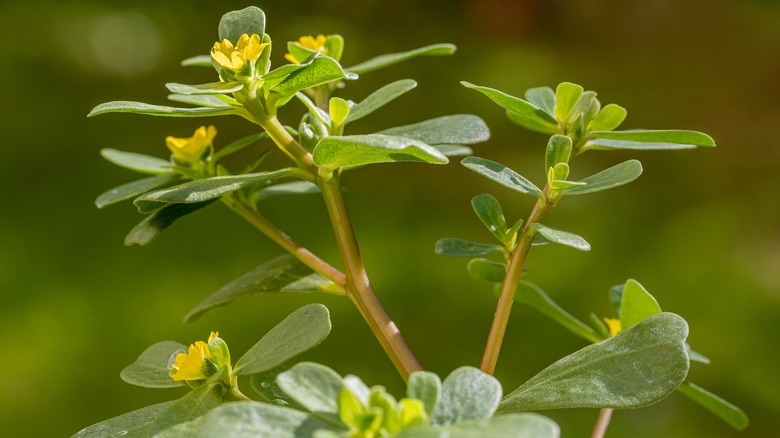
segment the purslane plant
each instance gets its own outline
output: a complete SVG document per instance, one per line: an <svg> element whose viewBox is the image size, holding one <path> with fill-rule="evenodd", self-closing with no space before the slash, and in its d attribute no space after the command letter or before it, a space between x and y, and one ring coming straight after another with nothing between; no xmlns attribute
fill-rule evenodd
<svg viewBox="0 0 780 438"><path fill-rule="evenodd" d="M252 295L281 292L322 292L346 297L354 304L407 384L406 397L398 400L380 386L369 387L354 375L342 376L322 364L289 362L326 339L331 323L326 307L312 303L292 313L233 364L227 344L217 333L187 346L169 340L150 347L120 374L127 383L152 388L190 387L190 391L180 399L143 408L83 429L76 436L333 437L558 437L560 428L550 419L528 411L577 407L601 408L593 436L603 436L613 410L651 405L677 389L740 430L748 425L741 410L687 380L690 361L710 362L687 345L688 324L678 315L662 312L656 300L634 279L610 291L618 318L592 318L589 325L572 316L535 285L521 278L530 246L555 243L586 251L591 247L583 237L541 223L547 213L565 197L588 194L627 184L640 176L643 166L633 159L579 180L572 180L571 159L589 150L681 149L716 146L708 135L691 131L617 131L627 112L615 103L602 107L595 93L572 83L530 89L523 100L493 89L464 82L464 86L484 94L505 109L509 119L524 127L550 136L545 157L546 182L541 188L506 166L472 155L460 161L465 167L515 191L537 198L529 218L508 223L497 198L484 193L471 200L475 213L499 243L480 243L451 238L438 240L435 250L442 255L473 257L466 267L472 277L492 284L499 298L480 369L464 366L443 379L424 370L372 290L342 194L340 174L351 169L379 163L408 162L447 164L451 157L473 153L469 146L489 139L489 128L475 115L449 115L373 133L350 133L348 124L374 112L417 86L412 79L397 80L354 102L334 95L360 75L419 56L453 54L454 45L437 44L406 52L383 55L346 68L340 64L345 45L341 35L306 36L287 44L286 64L271 69L272 39L265 32L265 15L257 6L225 14L219 22L219 38L208 55L186 59L183 65L214 67L217 81L195 85L168 83L169 99L192 107L170 107L127 101L111 102L96 106L89 116L117 112L173 117L201 117L237 115L260 127L262 132L221 146L215 125L200 126L190 138L168 137L164 141L171 153L169 160L106 148L101 153L109 162L149 176L102 193L95 202L99 208L130 199L146 217L126 235L125 244L147 245L178 219L220 201L288 252L237 278L194 307L184 318L188 322L212 309ZM513 305L530 306L593 344L556 362L507 395L493 375ZM343 263L343 272L301 245L262 214L265 198L320 194L325 203ZM222 159L267 139L292 161L289 167L260 171L270 150L259 151L240 169L228 169ZM283 124L277 117L278 108L296 101L306 110L295 128ZM239 389L239 376L246 376L260 401L255 401Z"/></svg>

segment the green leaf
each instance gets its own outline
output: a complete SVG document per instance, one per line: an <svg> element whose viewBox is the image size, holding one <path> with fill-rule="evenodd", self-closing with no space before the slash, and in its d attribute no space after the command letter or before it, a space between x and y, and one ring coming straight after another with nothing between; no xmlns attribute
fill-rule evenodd
<svg viewBox="0 0 780 438"><path fill-rule="evenodd" d="M545 169L554 168L558 163L565 164L569 161L572 148L572 140L567 136L559 135L555 135L551 136L548 142L545 158Z"/></svg>
<svg viewBox="0 0 780 438"><path fill-rule="evenodd" d="M221 406L210 412L203 420L197 434L198 438L310 438L318 435L314 431L323 430L334 430L331 426L316 419L304 412L285 407L253 402L235 402ZM179 435L183 436L195 436L193 435Z"/></svg>
<svg viewBox="0 0 780 438"><path fill-rule="evenodd" d="M619 149L632 150L667 150L690 149L698 147L715 147L714 140L706 134L694 131L676 130L634 130L630 131L592 131L586 135L587 141L580 149L580 153L589 150L615 150Z"/></svg>
<svg viewBox="0 0 780 438"><path fill-rule="evenodd" d="M346 70L354 73L361 74L383 68L420 56L435 56L450 55L454 53L457 48L451 44L435 44L408 51L381 55L350 67L346 68Z"/></svg>
<svg viewBox="0 0 780 438"><path fill-rule="evenodd" d="M120 374L121 379L130 384L143 387L154 388L166 388L179 387L184 385L184 381L174 381L170 375L170 371L169 366L173 357L176 352L186 352L188 348L184 345L173 341L163 341L154 344L146 349L136 360L136 361L122 370Z"/></svg>
<svg viewBox="0 0 780 438"><path fill-rule="evenodd" d="M403 79L384 86L371 94L360 102L353 105L347 118L345 123L349 123L362 118L372 113L392 101L416 87L418 83L409 79Z"/></svg>
<svg viewBox="0 0 780 438"><path fill-rule="evenodd" d="M259 8L254 6L250 6L240 10L231 11L225 14L221 17L218 28L219 41L226 39L235 45L242 34L248 34L249 36L256 34L263 36L265 32L265 24L266 20L264 12Z"/></svg>
<svg viewBox="0 0 780 438"><path fill-rule="evenodd" d="M435 245L435 253L441 255L456 257L466 257L500 253L504 251L504 247L498 245L473 242L455 238L444 238L437 241Z"/></svg>
<svg viewBox="0 0 780 438"><path fill-rule="evenodd" d="M406 161L423 162L435 164L446 164L449 160L436 149L429 145L419 141L403 137L376 134L368 135L342 136L327 137L321 140L313 150L314 164L327 169L348 168L368 164L388 162L401 162Z"/></svg>
<svg viewBox="0 0 780 438"><path fill-rule="evenodd" d="M165 204L188 203L198 203L221 197L223 195L240 189L262 183L270 182L290 175L290 169L282 169L274 171L230 176L220 176L196 180L164 189L144 194L136 199L134 203L142 213L153 211Z"/></svg>
<svg viewBox="0 0 780 438"><path fill-rule="evenodd" d="M201 95L222 94L226 94L240 91L244 86L242 83L234 81L228 82L219 82L194 85L190 85L174 83L166 83L165 85L168 90L172 93L184 95Z"/></svg>
<svg viewBox="0 0 780 438"><path fill-rule="evenodd" d="M336 60L324 55L319 55L305 68L296 70L288 76L282 81L270 88L271 91L284 95L292 95L299 91L337 80L344 79L348 79L352 80L357 79L357 75L345 72Z"/></svg>
<svg viewBox="0 0 780 438"><path fill-rule="evenodd" d="M150 436L154 435L178 424L187 422L195 419L205 414L222 403L226 388L220 383L206 383L193 390L180 399L175 401L163 411L158 414L152 423Z"/></svg>
<svg viewBox="0 0 780 438"><path fill-rule="evenodd" d="M442 144L438 145L431 145L446 157L467 156L473 154L473 150L469 147L460 145L453 145Z"/></svg>
<svg viewBox="0 0 780 438"><path fill-rule="evenodd" d="M476 420L490 418L498 407L502 394L502 389L498 380L476 368L465 366L455 370L443 381L440 399L432 417L432 425L446 425L455 424L470 420Z"/></svg>
<svg viewBox="0 0 780 438"><path fill-rule="evenodd" d="M378 132L381 134L399 136L418 140L431 145L440 144L473 144L486 141L490 136L490 130L482 119L473 115L461 115L444 116L409 125L391 128Z"/></svg>
<svg viewBox="0 0 780 438"><path fill-rule="evenodd" d="M625 284L625 283L621 284L615 285L610 288L609 295L610 301L615 311L615 314L620 315L620 310Z"/></svg>
<svg viewBox="0 0 780 438"><path fill-rule="evenodd" d="M473 208L478 217L491 233L502 243L506 243L507 235L507 225L500 203L496 198L489 194L483 194L473 197L471 203Z"/></svg>
<svg viewBox="0 0 780 438"><path fill-rule="evenodd" d="M442 385L440 378L434 373L423 371L417 371L410 374L407 384L407 398L416 399L422 401L429 416L433 416L434 411L438 405L441 395Z"/></svg>
<svg viewBox="0 0 780 438"><path fill-rule="evenodd" d="M605 170L579 181L586 185L569 188L564 191L565 195L581 195L606 190L627 184L635 180L642 174L643 170L641 163L637 160L632 159L611 167Z"/></svg>
<svg viewBox="0 0 780 438"><path fill-rule="evenodd" d="M253 389L267 401L274 404L282 406L287 406L301 410L306 410L285 393L279 387L276 383L276 379L278 375L290 369L291 365L286 364L267 371L251 375L250 378L250 384Z"/></svg>
<svg viewBox="0 0 780 438"><path fill-rule="evenodd" d="M525 99L536 107L541 109L551 116L551 118L555 119L555 114L554 110L555 104L555 92L549 86L544 86L528 89L525 93Z"/></svg>
<svg viewBox="0 0 780 438"><path fill-rule="evenodd" d="M583 251L590 251L590 244L582 237L573 233L568 232L552 228L539 223L532 223L528 225L535 229L546 239L551 242L574 248Z"/></svg>
<svg viewBox="0 0 780 438"><path fill-rule="evenodd" d="M686 378L689 363L684 344L688 331L687 322L676 314L662 313L653 316L611 338L586 347L554 363L522 385L503 399L499 407L499 412L509 412L580 407L603 408L634 408L652 404L666 397Z"/></svg>
<svg viewBox="0 0 780 438"><path fill-rule="evenodd" d="M462 165L469 169L510 189L526 194L530 194L540 199L544 199L544 195L541 190L528 180L511 169L501 164L479 157L466 157L461 162Z"/></svg>
<svg viewBox="0 0 780 438"><path fill-rule="evenodd" d="M159 158L142 154L131 152L127 152L107 148L101 150L100 153L103 158L115 165L140 173L152 175L163 175L170 174L172 166L170 162Z"/></svg>
<svg viewBox="0 0 780 438"><path fill-rule="evenodd" d="M468 88L473 89L480 92L508 111L507 115L512 120L530 129L547 134L555 134L558 125L557 121L542 109L526 101L491 88L475 85L468 82L462 81L461 84Z"/></svg>
<svg viewBox="0 0 780 438"><path fill-rule="evenodd" d="M83 429L72 436L72 438L101 438L119 436L126 438L146 438L150 436L150 429L152 424L158 415L169 408L176 401L170 401L145 407L95 424Z"/></svg>
<svg viewBox="0 0 780 438"><path fill-rule="evenodd" d="M329 114L331 121L331 123L334 128L339 126L343 124L347 117L350 113L350 104L346 100L336 97L332 97L329 102Z"/></svg>
<svg viewBox="0 0 780 438"><path fill-rule="evenodd" d="M178 179L178 174L167 174L165 175L153 176L130 182L113 188L99 195L95 202L97 208L102 208L125 200L134 198L142 194L167 184Z"/></svg>
<svg viewBox="0 0 780 438"><path fill-rule="evenodd" d="M255 191L250 195L250 199L254 202L258 202L264 200L281 196L294 195L303 195L316 194L321 192L318 186L308 181L293 181L293 182L277 184L261 188Z"/></svg>
<svg viewBox="0 0 780 438"><path fill-rule="evenodd" d="M558 121L562 124L566 124L583 91L582 86L567 82L562 82L556 89L556 103L554 109L554 111Z"/></svg>
<svg viewBox="0 0 780 438"><path fill-rule="evenodd" d="M237 102L227 96L222 95L219 97L207 94L197 95L171 94L167 96L169 100L203 107L218 108L227 108L231 107L231 104L237 106Z"/></svg>
<svg viewBox="0 0 780 438"><path fill-rule="evenodd" d="M265 335L236 362L234 369L235 375L249 375L267 371L280 365L294 357L319 345L330 333L331 325L328 309L322 304L310 304L300 308L288 316Z"/></svg>
<svg viewBox="0 0 780 438"><path fill-rule="evenodd" d="M286 64L263 75L261 79L265 81L271 81L282 78L291 74L296 71L308 66L319 56L319 52L313 51L306 56L299 64ZM315 54L317 56L311 56Z"/></svg>
<svg viewBox="0 0 780 438"><path fill-rule="evenodd" d="M639 283L636 280L630 279L626 283L623 292L619 314L622 328L624 330L635 325L649 317L656 314L661 313L661 309L655 298Z"/></svg>
<svg viewBox="0 0 780 438"><path fill-rule="evenodd" d="M590 327L570 314L556 303L542 290L537 285L521 279L517 287L517 291L515 300L516 304L529 306L544 315L550 318L571 332L591 342L598 342L604 339Z"/></svg>
<svg viewBox="0 0 780 438"><path fill-rule="evenodd" d="M342 379L336 372L329 368L319 364L308 362L303 362L294 366L289 370L277 376L277 383L281 389L297 402L311 412L315 416L333 424L342 424L338 414L338 398L344 386Z"/></svg>
<svg viewBox="0 0 780 438"><path fill-rule="evenodd" d="M208 108L180 108L147 104L146 103L131 101L114 101L101 104L95 107L86 117L91 117L108 113L130 113L169 117L197 117L216 116L238 114L243 110L234 107Z"/></svg>
<svg viewBox="0 0 780 438"><path fill-rule="evenodd" d="M749 425L749 420L746 414L738 407L725 400L718 396L691 382L685 382L677 388L681 393L711 412L716 415L735 429L740 431L745 429Z"/></svg>
<svg viewBox="0 0 780 438"><path fill-rule="evenodd" d="M611 131L617 128L625 119L627 115L627 111L621 106L614 104L608 104L602 109L590 123L587 128L588 131Z"/></svg>
<svg viewBox="0 0 780 438"><path fill-rule="evenodd" d="M479 281L499 284L503 282L506 274L506 267L504 263L498 262L483 258L476 258L469 261L467 265L467 271L471 277Z"/></svg>
<svg viewBox="0 0 780 438"><path fill-rule="evenodd" d="M190 322L197 318L207 311L219 306L224 306L242 298L255 295L274 293L300 293L323 292L338 294L344 294L343 289L315 272L291 255L281 255L239 277L217 291L190 311L184 318L184 322Z"/></svg>
<svg viewBox="0 0 780 438"><path fill-rule="evenodd" d="M205 202L189 204L174 204L165 206L151 213L132 229L125 238L124 243L127 247L135 244L144 246L155 240L162 232L173 224L177 220L184 216L201 209L211 204L215 200L205 201Z"/></svg>
<svg viewBox="0 0 780 438"><path fill-rule="evenodd" d="M212 67L213 67L212 62L212 57L209 55L198 55L191 57L187 58L181 61L180 65L183 66Z"/></svg>
<svg viewBox="0 0 780 438"><path fill-rule="evenodd" d="M705 364L710 364L711 360L707 357L702 354L691 349L690 345L686 344L686 348L688 353L689 359L693 362L697 362Z"/></svg>
<svg viewBox="0 0 780 438"><path fill-rule="evenodd" d="M561 435L558 425L548 418L538 414L530 413L507 414L487 419L473 420L447 426L427 427L416 427L403 430L393 437L398 438L480 438L484 437L497 438L557 438Z"/></svg>
<svg viewBox="0 0 780 438"><path fill-rule="evenodd" d="M212 160L217 161L227 156L239 151L250 145L255 143L262 139L266 139L271 137L267 133L263 132L258 134L253 134L239 139L232 142L219 150L214 155Z"/></svg>

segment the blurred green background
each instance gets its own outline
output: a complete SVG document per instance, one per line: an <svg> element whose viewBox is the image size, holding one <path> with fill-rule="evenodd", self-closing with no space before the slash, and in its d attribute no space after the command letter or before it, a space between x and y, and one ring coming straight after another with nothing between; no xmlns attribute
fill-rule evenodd
<svg viewBox="0 0 780 438"><path fill-rule="evenodd" d="M693 364L690 379L741 406L751 416L752 425L740 435L677 393L653 407L615 413L610 437L770 436L776 434L780 412L777 338L780 303L780 188L778 126L780 119L780 3L771 0L733 1L719 0L596 2L525 0L396 1L260 2L268 17L267 31L277 43L273 61L282 63L283 43L304 34L339 33L346 38L345 66L378 55L443 41L460 47L454 57L421 59L367 75L340 95L357 101L383 84L406 77L419 81L418 89L350 129L355 134L451 113L477 113L491 125L493 139L476 148L479 155L510 165L535 181L541 181L545 137L514 127L488 99L457 84L461 79L520 95L529 87L573 81L598 92L602 103L616 102L630 110L623 128L679 128L705 131L717 139L718 149L662 153L590 153L575 161L574 177L582 177L638 154L645 167L644 176L628 187L582 198L568 198L548 216L546 223L584 235L594 247L588 254L561 247L538 247L529 255L529 277L578 317L612 314L606 293L611 285L636 277L658 298L664 309L681 314L691 323L690 344L713 360L712 366ZM203 122L217 125L219 146L256 130L239 118L171 119L126 115L84 117L94 105L112 99L165 103L164 82L200 83L217 79L211 70L179 67L180 59L209 52L221 13L247 6L250 2L45 1L4 0L0 5L0 46L2 50L0 124L4 133L0 170L3 201L0 223L0 335L4 352L0 361L0 421L4 436L66 436L90 424L149 404L181 396L176 390L147 390L126 385L117 376L149 344L167 339L188 343L218 329L237 356L293 309L313 300L330 306L335 327L328 341L304 356L401 394L401 383L359 316L346 300L325 296L265 296L213 311L189 326L180 321L187 310L219 287L282 251L220 205L183 219L149 247L123 247L123 235L142 218L129 203L99 211L92 204L98 194L135 176L100 159L98 149L109 147L166 157L165 135L188 136ZM526 216L532 201L493 184L454 163L448 166L381 165L350 172L345 178L347 200L374 287L426 367L443 375L463 364L478 365L495 304L489 289L467 277L464 260L434 256L433 242L447 235L478 240L490 238L469 208L470 198L487 191L501 199L510 220ZM507 392L555 360L586 344L526 308L515 310L497 372ZM299 240L339 265L323 204L316 198L268 202L265 213ZM594 424L598 411L580 409L548 413L562 425L564 437L585 436ZM302 107L294 102L284 109L283 121L296 126ZM284 158L276 151L268 164L280 166Z"/></svg>

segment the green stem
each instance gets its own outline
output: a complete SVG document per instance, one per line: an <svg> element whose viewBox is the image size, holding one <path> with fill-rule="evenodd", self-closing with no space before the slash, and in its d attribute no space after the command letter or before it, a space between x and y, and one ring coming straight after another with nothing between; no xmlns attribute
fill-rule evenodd
<svg viewBox="0 0 780 438"><path fill-rule="evenodd" d="M231 386L230 390L229 391L226 395L230 396L236 400L241 401L255 401L244 394L239 390L237 386Z"/></svg>
<svg viewBox="0 0 780 438"><path fill-rule="evenodd" d="M423 369L419 362L403 338L399 330L387 313L371 288L346 207L342 195L338 176L333 176L322 180L321 189L334 230L339 248L342 254L347 275L347 295L359 310L361 314L403 378L407 380L411 373Z"/></svg>
<svg viewBox="0 0 780 438"><path fill-rule="evenodd" d="M604 437L611 420L613 409L609 408L603 408L600 412L597 422L592 433L591 438L602 438Z"/></svg>
<svg viewBox="0 0 780 438"><path fill-rule="evenodd" d="M313 270L327 278L343 288L346 288L347 283L345 274L318 257L306 248L302 246L254 209L239 201L232 195L222 196L222 201L232 210L250 223L276 243Z"/></svg>
<svg viewBox="0 0 780 438"><path fill-rule="evenodd" d="M532 243L536 230L529 225L534 222L539 222L545 214L552 206L547 200L537 200L537 202L522 229L518 238L518 242L507 267L507 271L492 323L481 364L481 370L489 374L493 374L497 363L506 329L513 305L515 293L523 272L523 267Z"/></svg>
<svg viewBox="0 0 780 438"><path fill-rule="evenodd" d="M318 168L314 165L312 154L297 142L284 128L275 116L258 122L262 128L266 131L279 148L304 168L315 174Z"/></svg>

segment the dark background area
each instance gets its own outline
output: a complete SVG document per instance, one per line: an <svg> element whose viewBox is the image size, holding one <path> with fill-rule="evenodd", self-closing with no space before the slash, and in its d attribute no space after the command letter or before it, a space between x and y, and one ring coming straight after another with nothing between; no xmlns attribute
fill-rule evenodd
<svg viewBox="0 0 780 438"><path fill-rule="evenodd" d="M420 59L366 75L339 95L358 101L380 86L403 77L418 80L419 88L349 129L359 134L451 113L473 113L485 118L493 132L492 140L475 148L478 155L507 164L537 183L543 179L544 136L524 131L504 118L501 108L457 83L466 80L520 96L529 87L572 81L598 92L601 103L618 103L630 111L623 128L704 130L717 140L718 149L674 152L590 153L574 161L573 176L578 179L636 155L646 172L630 186L591 196L565 199L546 219L549 225L580 233L594 246L590 254L555 246L534 248L528 261L529 277L577 317L612 314L607 294L609 287L633 277L643 283L667 310L683 315L691 325L690 344L714 363L692 365L690 379L743 407L753 424L740 435L678 393L649 408L615 413L609 437L771 436L777 432L780 398L776 341L780 303L780 219L777 127L780 119L780 2L719 0L598 2L509 0L260 2L268 17L267 31L276 42L273 61L281 64L285 42L304 34L339 33L347 40L342 64L351 65L376 55L447 41L460 47L454 57ZM126 115L84 117L93 106L112 99L165 103L164 82L199 83L217 80L213 70L179 67L184 57L209 53L221 13L250 5L246 2L72 1L0 2L2 174L0 230L0 421L6 436L65 436L100 420L181 395L179 390L148 390L123 384L117 373L150 344L167 339L190 343L218 329L236 358L288 313L307 302L322 302L331 308L334 329L326 343L303 356L402 394L402 383L358 314L346 300L327 296L266 296L213 311L189 326L180 321L186 311L224 284L282 251L220 205L181 220L149 247L123 247L123 236L142 218L129 203L98 211L92 202L104 190L135 178L101 159L97 151L107 147L167 157L164 136L189 136L200 124L216 124L218 147L257 130L240 118L171 119ZM459 365L478 365L495 304L488 287L467 277L464 260L435 256L432 244L443 236L485 241L490 237L470 210L470 197L488 191L502 200L508 220L526 217L532 201L468 172L455 161L446 167L409 164L371 166L345 175L347 201L371 278L381 299L426 367L444 376ZM548 320L528 309L515 309L497 372L506 393L557 359L586 345ZM269 201L263 211L289 233L335 264L340 264L322 202L315 198ZM546 413L561 424L564 437L586 436L595 422L597 410L578 409ZM294 101L282 113L283 122L296 126L303 107ZM283 165L283 155L274 151L267 165Z"/></svg>

